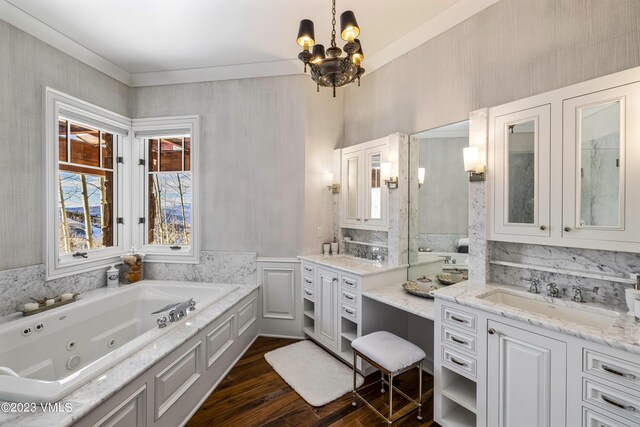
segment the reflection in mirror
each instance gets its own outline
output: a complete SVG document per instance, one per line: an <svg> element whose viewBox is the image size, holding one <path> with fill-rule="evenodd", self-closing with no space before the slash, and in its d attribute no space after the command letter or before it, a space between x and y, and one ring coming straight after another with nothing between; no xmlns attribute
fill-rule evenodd
<svg viewBox="0 0 640 427"><path fill-rule="evenodd" d="M347 169L348 178L347 199L348 206L347 207L347 216L350 218L355 218L358 216L357 207L358 178L358 170L357 172L358 161L357 157L353 157L348 160Z"/></svg>
<svg viewBox="0 0 640 427"><path fill-rule="evenodd" d="M533 119L524 122L508 124L506 128L508 149L508 199L507 204L508 222L512 224L535 224L535 187L536 183L535 174L536 165L535 152L536 139L535 130L536 123Z"/></svg>
<svg viewBox="0 0 640 427"><path fill-rule="evenodd" d="M369 164L370 172L370 197L369 214L368 218L373 219L382 219L381 196L382 198L381 189L381 154L378 153L370 156Z"/></svg>
<svg viewBox="0 0 640 427"><path fill-rule="evenodd" d="M409 257L411 266L410 277L416 277L434 275L446 270L458 268L464 270L468 269L468 194L469 188L468 175L464 170L463 149L469 145L468 120L412 135L410 146L410 162ZM420 168L424 168L424 183L419 185Z"/></svg>
<svg viewBox="0 0 640 427"><path fill-rule="evenodd" d="M621 177L620 100L615 101L580 109L580 166L578 180L580 187L579 208L580 216L578 223L582 227L620 227L620 181Z"/></svg>

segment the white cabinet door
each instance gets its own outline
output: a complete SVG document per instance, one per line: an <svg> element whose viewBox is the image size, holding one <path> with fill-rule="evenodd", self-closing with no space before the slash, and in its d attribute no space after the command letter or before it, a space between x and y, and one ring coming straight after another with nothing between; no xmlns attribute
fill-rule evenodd
<svg viewBox="0 0 640 427"><path fill-rule="evenodd" d="M381 164L388 161L387 156L388 148L387 137L382 140L367 147L364 152L364 185L365 191L363 195L364 225L368 228L375 228L386 229L387 225L388 209L388 189L383 180Z"/></svg>
<svg viewBox="0 0 640 427"><path fill-rule="evenodd" d="M342 211L341 220L342 226L361 226L363 222L363 210L362 197L364 189L363 175L363 158L364 154L360 146L343 149L342 156L342 182L341 186L342 196Z"/></svg>
<svg viewBox="0 0 640 427"><path fill-rule="evenodd" d="M498 427L565 427L566 420L566 343L491 320L488 320L489 333L488 337L487 396L487 425Z"/></svg>
<svg viewBox="0 0 640 427"><path fill-rule="evenodd" d="M550 126L551 106L547 104L493 117L493 146L489 148L494 152L493 221L492 228L495 235L506 235L550 237L550 161L550 152L551 130Z"/></svg>
<svg viewBox="0 0 640 427"><path fill-rule="evenodd" d="M586 239L621 242L640 242L640 192L637 187L640 182L640 125L638 121L640 114L640 82L563 100L563 239Z"/></svg>
<svg viewBox="0 0 640 427"><path fill-rule="evenodd" d="M318 294L315 307L316 319L316 330L317 338L325 345L333 350L337 350L338 346L338 323L339 317L338 290L339 286L338 273L322 269L318 269Z"/></svg>

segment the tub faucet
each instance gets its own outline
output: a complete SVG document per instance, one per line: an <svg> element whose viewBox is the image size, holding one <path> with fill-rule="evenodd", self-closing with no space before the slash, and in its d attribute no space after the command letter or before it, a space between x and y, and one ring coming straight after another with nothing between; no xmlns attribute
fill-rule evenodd
<svg viewBox="0 0 640 427"><path fill-rule="evenodd" d="M169 323L175 322L182 318L186 316L189 311L195 310L195 303L192 298L188 300L180 303L170 304L162 308L151 313L152 314L157 314L169 311L168 316L160 316L157 320L157 324L159 328L163 328Z"/></svg>

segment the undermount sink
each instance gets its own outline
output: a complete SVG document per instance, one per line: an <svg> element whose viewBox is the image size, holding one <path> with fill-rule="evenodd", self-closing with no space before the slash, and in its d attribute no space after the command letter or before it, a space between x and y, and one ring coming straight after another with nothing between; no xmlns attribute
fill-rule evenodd
<svg viewBox="0 0 640 427"><path fill-rule="evenodd" d="M527 311L537 314L560 320L577 323L583 325L605 330L611 327L617 319L619 313L609 310L594 307L576 308L567 305L561 300L550 303L544 300L544 297L532 295L528 295L521 292L498 289L477 297L481 299Z"/></svg>

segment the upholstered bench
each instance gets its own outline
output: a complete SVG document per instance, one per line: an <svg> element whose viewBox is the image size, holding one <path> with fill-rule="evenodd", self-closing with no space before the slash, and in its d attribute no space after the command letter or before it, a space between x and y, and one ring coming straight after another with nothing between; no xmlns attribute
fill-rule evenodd
<svg viewBox="0 0 640 427"><path fill-rule="evenodd" d="M354 354L353 372L354 376L353 391L353 406L357 406L357 399L361 400L366 404L376 413L390 424L405 416L407 412L395 414L394 420L393 405L393 391L397 392L412 403L418 411L417 419L422 420L421 412L422 406L422 365L425 355L424 351L417 346L387 331L378 331L356 339L351 343ZM373 385L378 384L379 381L382 385L381 393L385 392L385 383L389 388L389 413L388 418L371 405L359 392ZM394 377L414 368L418 369L419 384L418 399L413 399L393 385ZM357 356L370 364L381 372L381 380L356 388L356 366ZM386 374L388 380L384 379Z"/></svg>

